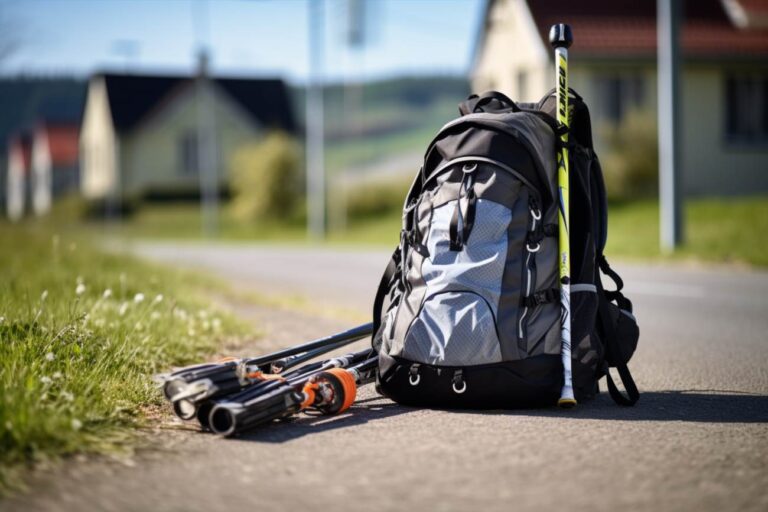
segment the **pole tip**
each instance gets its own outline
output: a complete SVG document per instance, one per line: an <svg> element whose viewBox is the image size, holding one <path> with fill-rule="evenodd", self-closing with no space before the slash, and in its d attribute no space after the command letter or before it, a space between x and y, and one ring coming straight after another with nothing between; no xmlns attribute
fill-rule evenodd
<svg viewBox="0 0 768 512"><path fill-rule="evenodd" d="M561 24L553 24L549 33L549 39L550 43L553 48L558 48L562 47L567 49L573 44L573 37L571 27L567 24Z"/></svg>

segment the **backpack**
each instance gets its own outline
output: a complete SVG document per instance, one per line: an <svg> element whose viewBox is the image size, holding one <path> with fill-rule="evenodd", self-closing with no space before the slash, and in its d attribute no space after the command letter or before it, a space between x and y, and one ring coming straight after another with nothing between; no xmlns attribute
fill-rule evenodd
<svg viewBox="0 0 768 512"><path fill-rule="evenodd" d="M404 405L458 408L511 408L555 405L563 383L560 334L561 316L558 281L558 216L556 154L563 128L556 123L554 89L535 104L517 104L499 92L473 95L459 105L461 116L445 125L428 146L422 166L411 187L404 204L400 242L387 265L374 301L374 344L379 353L377 384L379 392ZM580 402L598 394L598 381L605 376L611 397L620 405L633 405L640 396L627 367L640 335L630 302L622 293L623 281L610 267L603 254L607 236L607 204L601 168L593 148L589 112L582 98L570 89L569 101L571 120L569 128L572 369L574 393ZM616 367L627 394L620 392L608 371ZM610 292L602 286L601 271L615 282Z"/></svg>

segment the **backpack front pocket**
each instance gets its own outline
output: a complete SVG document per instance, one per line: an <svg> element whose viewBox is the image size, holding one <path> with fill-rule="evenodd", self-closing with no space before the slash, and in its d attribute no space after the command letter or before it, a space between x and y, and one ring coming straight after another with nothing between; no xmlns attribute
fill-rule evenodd
<svg viewBox="0 0 768 512"><path fill-rule="evenodd" d="M478 294L467 291L453 291L436 294L428 298L424 303L419 314L414 320L406 335L402 356L413 361L444 366L459 365L463 366L485 364L502 361L494 313L486 300Z"/></svg>

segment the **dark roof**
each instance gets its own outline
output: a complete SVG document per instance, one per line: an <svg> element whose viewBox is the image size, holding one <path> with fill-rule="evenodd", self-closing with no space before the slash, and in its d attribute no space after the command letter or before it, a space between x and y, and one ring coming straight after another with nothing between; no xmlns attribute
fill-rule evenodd
<svg viewBox="0 0 768 512"><path fill-rule="evenodd" d="M193 77L123 74L104 73L100 75L105 79L110 108L114 125L118 132L129 131L151 112L158 108L175 94L193 84ZM294 132L296 128L286 86L281 79L211 78L222 89L257 122L268 127Z"/></svg>

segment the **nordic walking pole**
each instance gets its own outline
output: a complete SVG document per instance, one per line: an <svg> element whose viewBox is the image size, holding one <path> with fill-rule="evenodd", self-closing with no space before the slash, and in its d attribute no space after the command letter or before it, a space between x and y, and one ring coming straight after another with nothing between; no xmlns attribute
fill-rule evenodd
<svg viewBox="0 0 768 512"><path fill-rule="evenodd" d="M549 35L550 43L555 51L557 110L557 122L566 128L561 137L561 146L558 156L559 220L559 271L561 290L561 357L563 366L564 382L558 402L559 407L572 408L577 403L573 393L572 376L571 343L570 271L569 204L569 165L567 144L568 140L569 113L568 106L569 101L568 76L567 64L568 60L568 49L574 41L570 26L566 24L557 24L552 26Z"/></svg>

